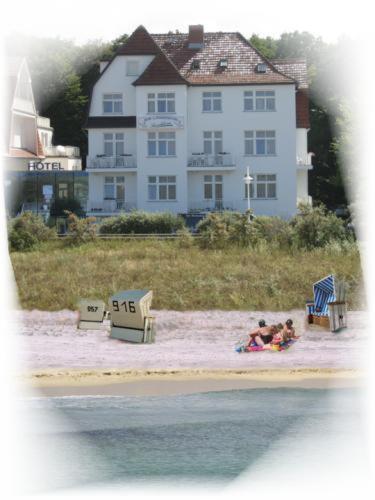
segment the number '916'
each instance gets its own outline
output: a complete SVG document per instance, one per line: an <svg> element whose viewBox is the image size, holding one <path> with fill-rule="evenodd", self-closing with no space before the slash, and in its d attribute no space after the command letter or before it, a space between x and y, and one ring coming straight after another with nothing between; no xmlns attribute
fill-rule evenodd
<svg viewBox="0 0 375 500"><path fill-rule="evenodd" d="M125 301L119 304L119 301L115 300L112 301L113 311L114 311L118 312L123 309L125 310L125 312L135 313L136 311L134 301Z"/></svg>

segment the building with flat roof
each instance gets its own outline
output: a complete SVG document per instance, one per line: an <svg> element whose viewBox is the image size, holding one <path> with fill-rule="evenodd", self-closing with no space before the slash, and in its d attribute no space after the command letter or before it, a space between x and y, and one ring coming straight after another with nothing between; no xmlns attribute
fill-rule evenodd
<svg viewBox="0 0 375 500"><path fill-rule="evenodd" d="M89 175L88 213L103 217L136 209L151 211L169 211L182 214L203 213L213 210L236 210L244 212L248 205L248 194L255 214L276 215L287 218L295 214L299 202L311 202L308 192L308 172L312 167L307 145L309 125L307 69L304 59L267 61L240 33L205 33L202 25L190 26L188 33L149 34L143 26L138 27L110 60L101 62L101 72L92 90L86 127L88 131L88 147L87 168ZM248 166L252 180L249 187L243 180Z"/></svg>

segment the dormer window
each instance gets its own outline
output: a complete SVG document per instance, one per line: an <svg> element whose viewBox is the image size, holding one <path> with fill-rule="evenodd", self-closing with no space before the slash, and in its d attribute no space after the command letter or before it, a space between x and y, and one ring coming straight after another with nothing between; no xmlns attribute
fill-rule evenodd
<svg viewBox="0 0 375 500"><path fill-rule="evenodd" d="M256 72L259 73L266 73L267 69L267 65L263 63L260 63L256 65Z"/></svg>
<svg viewBox="0 0 375 500"><path fill-rule="evenodd" d="M198 60L193 60L191 64L191 69L194 70L199 70L200 68L200 61Z"/></svg>
<svg viewBox="0 0 375 500"><path fill-rule="evenodd" d="M219 68L226 69L228 66L228 60L226 59L220 59L218 64Z"/></svg>

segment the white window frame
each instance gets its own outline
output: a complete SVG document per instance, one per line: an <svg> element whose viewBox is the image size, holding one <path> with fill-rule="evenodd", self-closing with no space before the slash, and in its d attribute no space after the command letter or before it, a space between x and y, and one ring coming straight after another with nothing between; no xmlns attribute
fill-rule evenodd
<svg viewBox="0 0 375 500"><path fill-rule="evenodd" d="M103 154L107 157L119 157L125 153L125 134L122 132L103 132ZM111 144L112 154L107 156L106 152L106 144Z"/></svg>
<svg viewBox="0 0 375 500"><path fill-rule="evenodd" d="M244 156L276 156L277 152L276 131L274 130L245 130L244 133Z"/></svg>
<svg viewBox="0 0 375 500"><path fill-rule="evenodd" d="M166 132L147 132L147 157L176 157L176 132ZM151 149L153 144L155 153L153 153Z"/></svg>
<svg viewBox="0 0 375 500"><path fill-rule="evenodd" d="M260 200L277 200L277 174L261 173L256 174L251 174L251 177L253 177L253 180L250 184L250 198ZM248 187L245 183L245 194L244 198L247 199ZM264 196L259 195L264 185ZM273 188L274 190L274 196L271 196L270 193Z"/></svg>
<svg viewBox="0 0 375 500"><path fill-rule="evenodd" d="M244 91L244 112L276 112L276 94L274 90L265 90L257 90L255 91L251 90Z"/></svg>
<svg viewBox="0 0 375 500"><path fill-rule="evenodd" d="M202 92L202 113L222 113L222 92L218 91L212 91L208 92L204 91L206 92Z"/></svg>
<svg viewBox="0 0 375 500"><path fill-rule="evenodd" d="M123 175L119 176L113 175L111 176L105 176L104 178L103 193L103 199L106 200L114 200L123 202L126 201L121 199L121 200L117 198L117 191L116 187L122 185L124 188L124 198L125 196L125 176ZM108 187L112 187L112 194L109 194L106 192Z"/></svg>
<svg viewBox="0 0 375 500"><path fill-rule="evenodd" d="M223 201L223 175L207 174L209 175L204 175L203 180L203 199L206 201L213 201L211 200L219 201ZM221 196L217 196L217 187L219 184L221 187ZM207 189L211 192L209 196L206 196L206 187L210 189Z"/></svg>
<svg viewBox="0 0 375 500"><path fill-rule="evenodd" d="M154 175L148 176L147 183L148 181L147 193L147 197L148 201L153 202L159 201L166 202L173 202L177 201L177 176L173 175ZM151 191L153 193L151 196Z"/></svg>
<svg viewBox="0 0 375 500"><path fill-rule="evenodd" d="M223 131L203 131L203 148L204 154L209 156L216 155L223 152Z"/></svg>
<svg viewBox="0 0 375 500"><path fill-rule="evenodd" d="M104 115L123 115L124 110L123 99L123 94L119 92L107 92L102 94L102 110ZM111 110L105 110L105 104L109 104L107 103L111 103ZM122 108L120 109L115 110L116 107ZM119 104L121 104L120 106L115 106Z"/></svg>
<svg viewBox="0 0 375 500"><path fill-rule="evenodd" d="M167 92L153 92L147 94L147 114L176 114L176 99L175 92L171 91L171 92L165 91Z"/></svg>
<svg viewBox="0 0 375 500"><path fill-rule="evenodd" d="M126 63L126 76L139 76L140 72L140 64L139 60L128 60Z"/></svg>

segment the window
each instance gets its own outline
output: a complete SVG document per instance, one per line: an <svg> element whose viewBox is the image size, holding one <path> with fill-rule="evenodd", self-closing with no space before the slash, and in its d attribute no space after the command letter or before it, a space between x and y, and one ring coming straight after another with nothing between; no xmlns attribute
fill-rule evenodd
<svg viewBox="0 0 375 500"><path fill-rule="evenodd" d="M276 199L276 174L257 174L252 176L254 179L250 186L250 197L258 199ZM245 198L247 198L248 192L248 187L249 186L245 185Z"/></svg>
<svg viewBox="0 0 375 500"><path fill-rule="evenodd" d="M176 176L148 176L148 201L176 201Z"/></svg>
<svg viewBox="0 0 375 500"><path fill-rule="evenodd" d="M267 130L265 131L246 131L244 133L244 155L252 155L267 156L276 155L276 136L275 131L270 131Z"/></svg>
<svg viewBox="0 0 375 500"><path fill-rule="evenodd" d="M276 111L275 100L275 91L256 91L254 96L254 91L244 91L244 111Z"/></svg>
<svg viewBox="0 0 375 500"><path fill-rule="evenodd" d="M275 111L275 92L273 91L256 91L256 111Z"/></svg>
<svg viewBox="0 0 375 500"><path fill-rule="evenodd" d="M123 97L121 93L114 93L112 94L104 94L103 97L103 113L108 114L122 114L123 112Z"/></svg>
<svg viewBox="0 0 375 500"><path fill-rule="evenodd" d="M138 76L139 74L139 62L137 61L127 61L126 66L126 75L129 76Z"/></svg>
<svg viewBox="0 0 375 500"><path fill-rule="evenodd" d="M104 200L116 200L118 203L118 208L121 208L119 204L123 204L125 197L125 176L106 176L104 180Z"/></svg>
<svg viewBox="0 0 375 500"><path fill-rule="evenodd" d="M222 103L221 92L203 92L202 109L203 112L221 112L222 110Z"/></svg>
<svg viewBox="0 0 375 500"><path fill-rule="evenodd" d="M175 132L149 132L148 135L148 156L176 156L176 147Z"/></svg>
<svg viewBox="0 0 375 500"><path fill-rule="evenodd" d="M58 198L61 199L67 199L68 197L68 183L60 183L62 182L58 183Z"/></svg>
<svg viewBox="0 0 375 500"><path fill-rule="evenodd" d="M124 155L124 133L104 133L104 155L108 157L119 156Z"/></svg>
<svg viewBox="0 0 375 500"><path fill-rule="evenodd" d="M254 155L254 132L252 131L245 131L244 136L245 134L245 155Z"/></svg>
<svg viewBox="0 0 375 500"><path fill-rule="evenodd" d="M253 98L253 92L251 91L245 91L244 94L244 111L253 111L254 107Z"/></svg>
<svg viewBox="0 0 375 500"><path fill-rule="evenodd" d="M148 113L175 113L175 92L165 93L148 93Z"/></svg>
<svg viewBox="0 0 375 500"><path fill-rule="evenodd" d="M204 175L204 200L223 200L223 179L222 175Z"/></svg>
<svg viewBox="0 0 375 500"><path fill-rule="evenodd" d="M205 154L210 155L214 154L216 155L223 152L223 135L221 131L204 131L203 134L203 149Z"/></svg>
<svg viewBox="0 0 375 500"><path fill-rule="evenodd" d="M191 65L191 69L194 70L199 70L200 68L200 60L195 59L195 60L192 61Z"/></svg>

